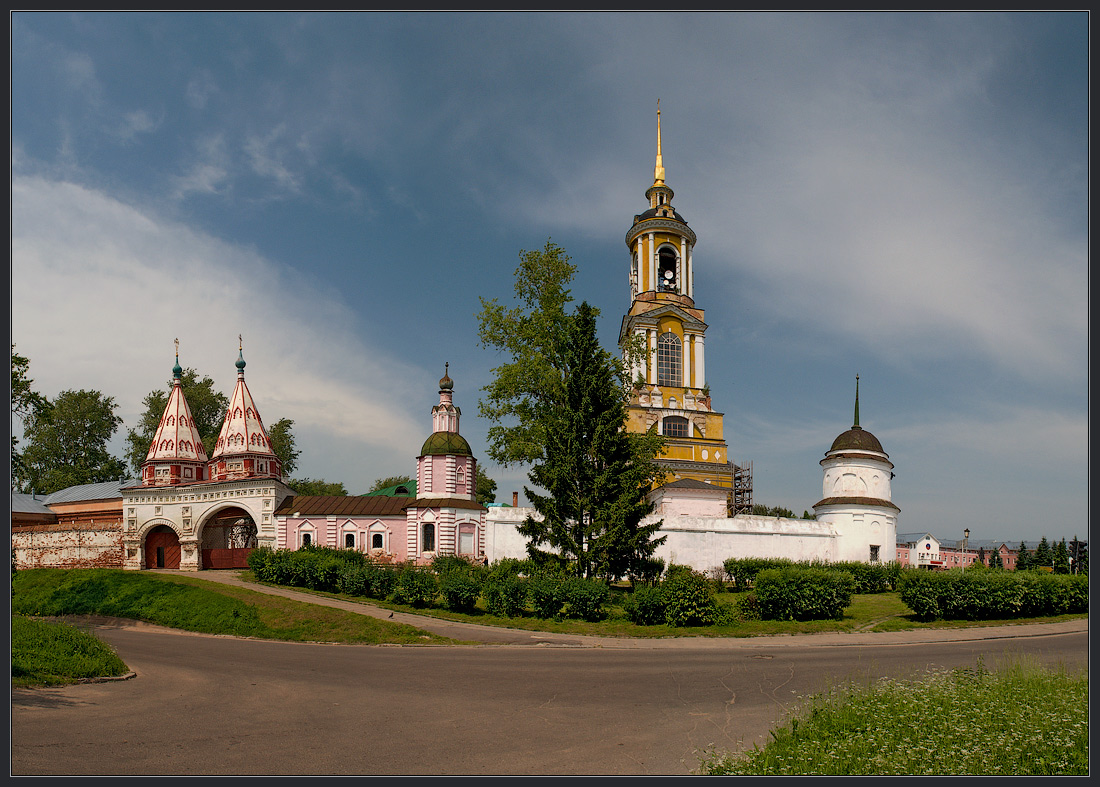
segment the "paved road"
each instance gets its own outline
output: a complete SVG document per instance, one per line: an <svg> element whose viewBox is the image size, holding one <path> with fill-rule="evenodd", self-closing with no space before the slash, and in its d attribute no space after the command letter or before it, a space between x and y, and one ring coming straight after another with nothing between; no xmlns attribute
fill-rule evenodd
<svg viewBox="0 0 1100 787"><path fill-rule="evenodd" d="M127 622L98 622L95 633L113 645L137 675L131 680L12 692L12 775L414 774L525 775L686 775L699 765L699 752L711 746L729 750L765 741L768 731L799 698L822 689L830 679L881 675L910 676L931 668L972 667L980 656L989 666L1006 657L1030 656L1044 663L1087 669L1087 620L1073 625L1025 626L950 632L871 635L626 641L576 637L533 637L531 632L491 630L503 643L454 647L416 647L309 645L188 634ZM462 639L476 639L476 630L464 630ZM423 629L436 626L410 615Z"/></svg>

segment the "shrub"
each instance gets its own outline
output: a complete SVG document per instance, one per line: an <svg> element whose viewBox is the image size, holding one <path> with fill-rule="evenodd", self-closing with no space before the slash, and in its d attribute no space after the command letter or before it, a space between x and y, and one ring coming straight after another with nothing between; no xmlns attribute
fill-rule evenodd
<svg viewBox="0 0 1100 787"><path fill-rule="evenodd" d="M394 602L419 607L429 606L434 600L438 592L437 576L430 571L407 565L398 575L394 592Z"/></svg>
<svg viewBox="0 0 1100 787"><path fill-rule="evenodd" d="M565 614L569 617L579 618L589 621L596 621L602 619L605 615L605 605L609 603L611 596L609 586L598 580L575 577L562 582L563 591L566 601Z"/></svg>
<svg viewBox="0 0 1100 787"><path fill-rule="evenodd" d="M506 570L499 573L491 572L483 587L483 594L487 609L491 614L503 617L514 617L521 614L525 606L527 598L527 580Z"/></svg>
<svg viewBox="0 0 1100 787"><path fill-rule="evenodd" d="M458 568L453 568L440 575L439 584L445 605L450 610L460 612L468 612L475 607L480 591L479 583L468 569Z"/></svg>
<svg viewBox="0 0 1100 787"><path fill-rule="evenodd" d="M540 572L529 579L527 584L528 596L536 616L543 619L556 618L561 614L563 607L567 600L566 587L566 580L562 577Z"/></svg>
<svg viewBox="0 0 1100 787"><path fill-rule="evenodd" d="M668 577L662 585L667 623L672 626L692 626L709 625L714 621L715 607L713 585L706 576L687 567L676 567L675 572L671 566Z"/></svg>
<svg viewBox="0 0 1100 787"><path fill-rule="evenodd" d="M344 594L355 596L364 596L368 595L368 589L367 572L363 566L346 565L341 570L338 577L338 591Z"/></svg>
<svg viewBox="0 0 1100 787"><path fill-rule="evenodd" d="M657 625L666 622L666 614L663 588L659 586L641 586L635 588L632 593L627 596L624 602L625 613L630 621L637 625Z"/></svg>
<svg viewBox="0 0 1100 787"><path fill-rule="evenodd" d="M1024 571L1006 572L992 570L933 572L910 570L902 573L899 587L901 599L914 613L919 620L952 619L980 620L1055 615L1088 611L1087 576L1056 575L1040 571Z"/></svg>
<svg viewBox="0 0 1100 787"><path fill-rule="evenodd" d="M734 582L736 590L742 591L752 586L758 574L764 570L789 567L795 565L792 560L785 558L729 558L723 562L723 568L730 581Z"/></svg>
<svg viewBox="0 0 1100 787"><path fill-rule="evenodd" d="M841 619L843 611L851 602L851 597L855 589L855 581L850 573L822 568L792 567L764 570L759 573L754 584L761 617L766 620L798 620Z"/></svg>
<svg viewBox="0 0 1100 787"><path fill-rule="evenodd" d="M635 582L653 585L660 581L660 578L665 569L665 562L662 558L654 557L649 557L637 560L632 570L631 579Z"/></svg>

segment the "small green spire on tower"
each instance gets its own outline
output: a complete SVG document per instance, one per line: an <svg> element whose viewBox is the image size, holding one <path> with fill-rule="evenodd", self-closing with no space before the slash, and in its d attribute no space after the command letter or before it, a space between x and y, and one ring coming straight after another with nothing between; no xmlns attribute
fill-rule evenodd
<svg viewBox="0 0 1100 787"><path fill-rule="evenodd" d="M235 364L238 371L243 373L246 363L243 358L243 338L239 333L239 357Z"/></svg>
<svg viewBox="0 0 1100 787"><path fill-rule="evenodd" d="M177 337L174 341L175 347L175 364L173 368L173 377L177 380L181 379L182 369L179 363L178 352L178 348L179 342Z"/></svg>

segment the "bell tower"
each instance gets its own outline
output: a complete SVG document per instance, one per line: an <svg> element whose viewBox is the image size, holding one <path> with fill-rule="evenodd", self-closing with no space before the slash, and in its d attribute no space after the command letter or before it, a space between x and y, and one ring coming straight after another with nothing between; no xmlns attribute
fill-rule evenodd
<svg viewBox="0 0 1100 787"><path fill-rule="evenodd" d="M665 437L666 447L658 461L668 473L664 482L689 479L728 488L730 514L751 510L751 471L731 463L723 433L723 414L714 410L705 373L705 312L695 304L694 249L697 235L671 204L675 193L666 183L662 149L659 102L657 114L657 149L653 182L644 193L650 207L635 217L625 239L630 255L629 277L631 305L622 322L619 343L630 363L633 386L627 414L627 430L640 433L654 427Z"/></svg>

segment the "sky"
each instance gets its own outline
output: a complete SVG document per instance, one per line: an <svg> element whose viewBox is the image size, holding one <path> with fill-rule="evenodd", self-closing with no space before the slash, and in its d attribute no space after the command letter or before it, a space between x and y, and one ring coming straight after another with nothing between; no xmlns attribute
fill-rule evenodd
<svg viewBox="0 0 1100 787"><path fill-rule="evenodd" d="M822 497L821 460L835 437L852 426L857 373L860 424L878 437L893 463L900 532L1008 541L1087 537L1089 500L1088 21L1087 13L974 14L642 13L12 13L11 19L11 339L41 394L92 388L114 398L125 424L113 444L117 456L150 391L167 386L176 357L231 394L241 335L248 384L266 424L289 417L301 454L295 477L325 478L360 494L380 477L413 473L447 363L463 432L506 503L529 484L524 467L500 467L489 460L478 400L504 356L479 345L476 316L485 297L511 306L518 254L555 242L578 266L571 293L600 309L600 339L611 350L630 299L625 237L652 181L660 100L663 159L674 205L695 232L696 305L706 312L706 371L733 462L752 465L754 502L804 512Z"/></svg>

